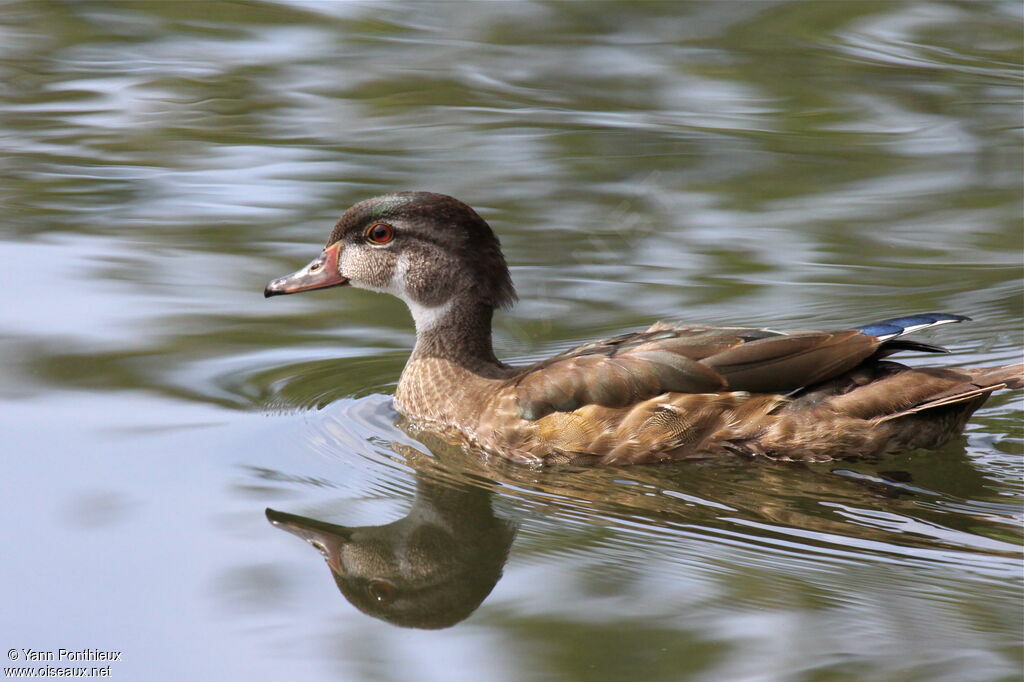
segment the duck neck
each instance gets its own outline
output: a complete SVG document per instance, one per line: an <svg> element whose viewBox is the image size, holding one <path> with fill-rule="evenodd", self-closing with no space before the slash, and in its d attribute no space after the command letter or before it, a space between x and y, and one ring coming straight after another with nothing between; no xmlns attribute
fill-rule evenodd
<svg viewBox="0 0 1024 682"><path fill-rule="evenodd" d="M457 299L436 308L420 308L410 305L417 328L416 345L402 373L395 395L399 410L411 417L454 424L473 419L478 412L487 388L507 377L510 369L495 358L491 342L491 322L494 308L473 299Z"/></svg>
<svg viewBox="0 0 1024 682"><path fill-rule="evenodd" d="M492 345L492 328L493 306L471 299L457 297L440 306L427 308L410 303L417 333L416 345L409 360L409 364L429 358L447 361L474 373L491 374L490 370L497 370L505 367L495 356Z"/></svg>

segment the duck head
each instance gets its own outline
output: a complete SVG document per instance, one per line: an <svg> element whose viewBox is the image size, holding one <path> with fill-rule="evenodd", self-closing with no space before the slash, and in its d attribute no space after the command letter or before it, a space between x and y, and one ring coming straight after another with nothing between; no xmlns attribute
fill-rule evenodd
<svg viewBox="0 0 1024 682"><path fill-rule="evenodd" d="M302 269L273 281L265 289L265 297L347 285L378 292L389 293L405 301L412 313L418 332L430 328L458 302L494 309L511 305L515 299L515 293L499 242L488 224L469 206L447 195L427 192L398 192L363 201L353 206L339 218L322 253Z"/></svg>

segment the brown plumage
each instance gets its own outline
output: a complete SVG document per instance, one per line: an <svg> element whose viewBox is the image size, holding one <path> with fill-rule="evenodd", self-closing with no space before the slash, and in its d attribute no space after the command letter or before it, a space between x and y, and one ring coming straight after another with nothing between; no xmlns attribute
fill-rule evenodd
<svg viewBox="0 0 1024 682"><path fill-rule="evenodd" d="M911 368L882 359L901 350L944 352L941 348L902 338L913 331L968 319L961 316L937 313L898 318L846 330L785 332L753 328L726 328L658 323L646 330L588 343L529 367L511 367L496 360L491 345L491 320L494 308L510 304L515 296L497 238L479 215L450 196L410 191L361 202L341 217L323 254L304 269L270 283L266 296L348 284L395 295L408 303L417 328L417 343L396 390L396 405L409 419L431 428L455 433L479 449L528 464L582 463L616 465L732 454L814 461L940 446L961 431L967 419L995 389L1022 387L1023 365L973 370Z"/></svg>

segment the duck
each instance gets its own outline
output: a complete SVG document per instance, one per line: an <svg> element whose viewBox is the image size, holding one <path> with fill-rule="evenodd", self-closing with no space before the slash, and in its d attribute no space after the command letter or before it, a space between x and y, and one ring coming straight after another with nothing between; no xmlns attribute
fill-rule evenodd
<svg viewBox="0 0 1024 682"><path fill-rule="evenodd" d="M658 322L647 329L589 342L530 365L508 365L496 357L491 340L494 311L512 306L518 298L498 239L488 223L468 205L445 194L410 190L363 200L342 213L320 254L300 270L269 282L265 297L347 286L398 296L409 307L416 333L415 345L400 376L393 399L396 410L418 428L447 434L486 456L498 456L526 466L616 466L740 455L786 461L816 462L939 448L962 432L968 419L995 390L1024 388L1024 364L977 369L912 367L887 359L899 351L949 352L942 347L906 338L909 333L969 320L967 316L944 313L912 314L830 332Z"/></svg>

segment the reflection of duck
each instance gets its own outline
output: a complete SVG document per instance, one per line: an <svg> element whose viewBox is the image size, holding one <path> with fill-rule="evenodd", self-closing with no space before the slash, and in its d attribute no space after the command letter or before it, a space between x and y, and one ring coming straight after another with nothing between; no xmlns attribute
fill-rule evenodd
<svg viewBox="0 0 1024 682"><path fill-rule="evenodd" d="M627 471L592 467L564 467L541 471L513 465L501 460L481 458L438 433L413 429L408 432L433 454L429 457L406 445L392 442L392 448L421 475L469 482L494 481L499 495L515 500L517 517L576 523L615 527L621 518L632 531L642 526L644 534L667 531L677 538L669 543L678 549L678 530L759 541L763 536L791 536L805 553L829 544L850 552L867 540L877 548L906 546L924 549L969 547L990 557L1021 557L1018 545L1011 541L1003 543L978 542L979 536L1003 537L1008 528L1019 526L1014 505L988 502L1000 489L975 468L968 457L950 451L927 460L908 455L886 458L887 465L907 468L878 472L877 462L863 461L837 468L800 462L784 464L723 458L655 467L633 467ZM956 495L941 492L955 480ZM523 540L528 549L532 533L527 528Z"/></svg>
<svg viewBox="0 0 1024 682"><path fill-rule="evenodd" d="M434 483L419 475L413 507L407 516L389 524L378 526L347 527L269 509L265 512L271 523L306 540L323 554L339 589L350 602L365 613L400 626L432 629L448 627L464 619L478 607L500 578L515 533L514 526L492 514L490 492L470 485Z"/></svg>
<svg viewBox="0 0 1024 682"><path fill-rule="evenodd" d="M1014 524L1016 508L985 502L976 508L985 515L950 513L949 509L974 509L972 499L985 500L995 494L991 484L963 457L941 457L937 466L921 464L918 472L827 471L816 465L745 465L728 459L621 471L595 468L537 471L479 458L433 432L414 432L432 454L395 441L390 446L416 473L416 495L408 516L381 526L348 527L268 509L267 517L274 525L306 540L323 554L336 584L347 600L365 613L395 625L431 629L449 627L465 619L481 605L500 578L516 532L513 524L497 517L492 510L492 489L510 501L518 519L543 519L543 524L524 533L522 552L536 551L538 538L549 552L549 523L639 530L642 542L685 554L693 550L693 541L722 537L756 546L787 547L802 557L822 552L885 554L905 545L922 554L939 549L934 558L955 561L959 550L969 549L967 556L984 554L989 567L1016 566L1020 556L1017 544L997 540ZM959 498L927 489L930 483L957 480ZM605 536L583 532L578 539L586 545ZM922 461L907 457L901 463L910 467Z"/></svg>
<svg viewBox="0 0 1024 682"><path fill-rule="evenodd" d="M490 345L493 309L511 304L516 296L498 242L487 223L469 207L446 195L407 191L361 202L347 211L337 223L322 254L303 269L269 284L267 296L349 284L398 296L409 305L417 330L417 342L396 390L396 406L413 420L458 431L480 448L533 464L565 463L626 464L731 453L759 455L781 459L818 460L940 446L963 428L964 423L995 389L1022 386L1022 366L981 370L913 369L881 359L899 350L939 351L943 349L902 338L907 333L967 318L943 314L918 315L836 332L781 332L765 329L656 324L648 330L586 344L529 367L510 367L497 360Z"/></svg>

